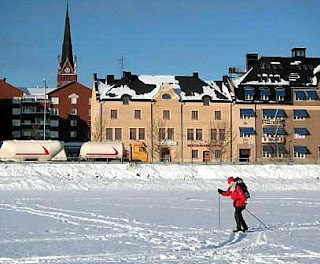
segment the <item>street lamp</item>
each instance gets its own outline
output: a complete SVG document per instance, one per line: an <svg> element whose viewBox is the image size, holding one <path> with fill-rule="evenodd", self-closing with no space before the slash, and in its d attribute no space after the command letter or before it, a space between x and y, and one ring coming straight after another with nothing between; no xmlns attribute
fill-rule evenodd
<svg viewBox="0 0 320 264"><path fill-rule="evenodd" d="M46 94L46 87L47 89L46 81L47 80L43 79L44 85L44 118L43 133L43 140L47 139L46 138L46 105L47 107L46 103L47 105Z"/></svg>

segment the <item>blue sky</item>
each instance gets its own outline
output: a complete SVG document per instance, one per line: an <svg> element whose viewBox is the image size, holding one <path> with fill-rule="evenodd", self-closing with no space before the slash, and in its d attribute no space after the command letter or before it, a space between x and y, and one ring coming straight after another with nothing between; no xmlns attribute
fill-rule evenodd
<svg viewBox="0 0 320 264"><path fill-rule="evenodd" d="M91 88L93 72L102 78L109 74L114 74L119 78L121 70L119 59L124 56L124 70L130 71L136 74L174 74L190 75L195 71L199 72L200 78L208 80L219 80L227 73L229 66L245 67L245 53L256 52L261 56L290 56L292 47L307 46L307 57L320 57L320 40L319 19L320 1L316 0L222 0L69 0L69 11L72 35L73 53L77 56L78 66L78 81ZM43 87L43 78L49 87L55 87L58 55L61 54L66 8L66 0L1 0L0 33L0 78L6 78L9 83L19 87Z"/></svg>

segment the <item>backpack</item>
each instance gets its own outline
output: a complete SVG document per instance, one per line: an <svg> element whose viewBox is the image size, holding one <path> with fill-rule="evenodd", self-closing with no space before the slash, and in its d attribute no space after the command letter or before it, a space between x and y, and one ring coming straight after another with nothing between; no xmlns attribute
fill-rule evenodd
<svg viewBox="0 0 320 264"><path fill-rule="evenodd" d="M250 198L250 194L247 187L242 178L238 177L237 176L234 180L236 184L237 185L241 188L245 195L247 199Z"/></svg>

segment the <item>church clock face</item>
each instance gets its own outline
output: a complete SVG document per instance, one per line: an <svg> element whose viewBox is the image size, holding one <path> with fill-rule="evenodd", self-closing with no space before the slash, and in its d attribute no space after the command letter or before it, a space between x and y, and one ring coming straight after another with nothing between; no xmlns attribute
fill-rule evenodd
<svg viewBox="0 0 320 264"><path fill-rule="evenodd" d="M70 73L70 68L68 67L67 66L64 70L65 73Z"/></svg>

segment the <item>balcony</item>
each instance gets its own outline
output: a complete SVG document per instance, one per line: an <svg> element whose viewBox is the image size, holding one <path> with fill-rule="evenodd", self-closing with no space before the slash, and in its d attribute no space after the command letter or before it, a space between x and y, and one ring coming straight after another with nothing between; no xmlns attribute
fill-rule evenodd
<svg viewBox="0 0 320 264"><path fill-rule="evenodd" d="M285 124L285 119L263 119L262 122L263 125L279 125L284 126Z"/></svg>
<svg viewBox="0 0 320 264"><path fill-rule="evenodd" d="M285 138L281 136L279 137L269 137L263 136L262 139L262 143L283 143L285 142Z"/></svg>

